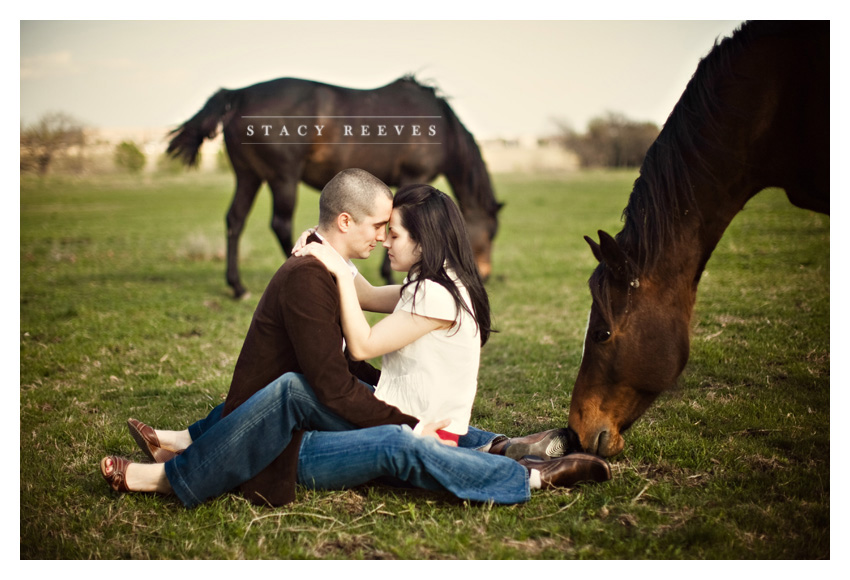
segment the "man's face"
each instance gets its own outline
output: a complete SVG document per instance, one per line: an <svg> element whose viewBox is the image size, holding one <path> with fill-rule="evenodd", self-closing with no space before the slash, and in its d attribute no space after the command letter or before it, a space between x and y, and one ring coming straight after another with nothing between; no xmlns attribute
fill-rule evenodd
<svg viewBox="0 0 850 580"><path fill-rule="evenodd" d="M374 248L386 239L386 227L392 212L392 200L382 195L376 195L371 214L361 218L358 222L352 221L347 236L349 255L350 259L367 259Z"/></svg>

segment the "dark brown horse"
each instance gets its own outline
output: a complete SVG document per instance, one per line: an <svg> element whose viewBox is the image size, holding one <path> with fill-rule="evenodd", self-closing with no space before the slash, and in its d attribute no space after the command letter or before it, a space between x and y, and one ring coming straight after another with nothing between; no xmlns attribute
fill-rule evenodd
<svg viewBox="0 0 850 580"><path fill-rule="evenodd" d="M794 206L829 214L829 22L772 23L746 22L732 37L719 42L701 62L654 144L649 148L624 213L624 227L615 238L600 230L598 243L586 237L599 264L589 280L592 302L582 360L572 395L568 424L582 449L608 457L623 450L622 435L681 374L689 357L689 328L700 277L711 254L732 219L751 197L769 186L783 188Z"/></svg>
<svg viewBox="0 0 850 580"><path fill-rule="evenodd" d="M268 182L273 196L273 217L271 225L287 257L292 248L292 219L299 180L319 190L340 170L355 167L367 170L390 186L430 182L442 173L447 178L464 216L482 277L490 275L492 242L498 228L497 213L501 206L495 199L488 173L475 141L447 104L431 87L425 86L406 76L386 86L371 90L348 89L306 80L283 78L235 90L223 89L213 95L196 115L174 131L167 153L192 165L203 140L214 136L221 122L226 146L236 177L236 190L226 218L227 234L227 281L237 298L246 293L238 272L238 243L247 215L263 182ZM386 280L391 279L389 264L386 260L382 269Z"/></svg>

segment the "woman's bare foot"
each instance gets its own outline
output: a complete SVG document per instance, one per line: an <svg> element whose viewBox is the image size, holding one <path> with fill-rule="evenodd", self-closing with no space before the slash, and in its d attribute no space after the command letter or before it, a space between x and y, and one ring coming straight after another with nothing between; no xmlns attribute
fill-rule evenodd
<svg viewBox="0 0 850 580"><path fill-rule="evenodd" d="M143 464L130 462L122 458L114 456L104 457L101 463L101 471L103 476L114 490L118 491L141 492L153 492L167 494L173 492L165 473L164 464Z"/></svg>
<svg viewBox="0 0 850 580"><path fill-rule="evenodd" d="M180 431L158 430L154 429L162 448L175 452L181 452L187 448L193 443L188 429Z"/></svg>

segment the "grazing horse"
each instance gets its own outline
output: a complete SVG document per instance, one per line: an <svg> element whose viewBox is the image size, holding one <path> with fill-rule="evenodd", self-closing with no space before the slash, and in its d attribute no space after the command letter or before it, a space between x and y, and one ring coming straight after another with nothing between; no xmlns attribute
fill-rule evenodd
<svg viewBox="0 0 850 580"><path fill-rule="evenodd" d="M711 254L732 219L755 194L768 187L782 187L793 205L829 214L829 22L748 23L716 45L700 64L655 142L649 148L623 214L624 228L614 237L599 230L599 243L585 236L599 264L588 281L592 299L581 364L574 387L568 419L574 446L604 456L614 456L624 448L622 433L632 425L661 393L675 384L689 357L689 328L700 277Z"/></svg>
<svg viewBox="0 0 850 580"><path fill-rule="evenodd" d="M292 219L299 180L319 190L341 170L354 167L367 170L390 186L432 182L441 173L447 178L467 224L469 236L482 277L487 278L491 270L491 246L498 227L497 214L502 205L496 201L487 169L472 135L465 128L444 99L436 95L434 88L420 84L412 77L403 77L384 87L370 90L349 89L301 79L282 78L235 90L222 89L212 96L197 114L174 131L167 152L189 165L196 163L198 151L204 139L214 137L221 122L226 148L236 176L235 194L227 215L227 282L237 298L246 294L238 272L238 243L248 213L263 182L268 182L273 196L272 227L287 257L292 249ZM392 280L387 259L382 268L385 280Z"/></svg>

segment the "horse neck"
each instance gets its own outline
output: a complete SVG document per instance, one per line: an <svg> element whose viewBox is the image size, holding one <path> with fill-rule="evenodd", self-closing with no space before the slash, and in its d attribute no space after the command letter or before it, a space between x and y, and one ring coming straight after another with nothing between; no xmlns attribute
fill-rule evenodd
<svg viewBox="0 0 850 580"><path fill-rule="evenodd" d="M498 208L489 174L480 152L471 135L459 135L457 139L468 139L468 143L453 148L453 153L447 156L447 164L443 173L450 185L464 216L477 215L484 217L495 217Z"/></svg>
<svg viewBox="0 0 850 580"><path fill-rule="evenodd" d="M688 289L690 296L688 308L692 308L698 284L708 261L730 223L751 197L764 187L739 166L728 167L731 157L721 153L715 160L709 155L684 155L664 170L651 167L652 157L648 156L635 185L635 193L650 187L668 188L665 200L663 195L647 205L662 204L666 209L635 208L631 202L625 211L641 216L651 215L647 221L653 223L654 234L631 225L632 234L625 237L626 244L630 239L633 247L626 250L631 256L639 256L641 275L681 290ZM646 236L652 239L656 250L648 250L637 241ZM662 179L652 179L652 171L666 171L674 173ZM716 175L728 175L733 177L718 179ZM651 214L661 211L664 217Z"/></svg>
<svg viewBox="0 0 850 580"><path fill-rule="evenodd" d="M820 143L811 138L811 133L828 124L822 87L827 84L823 62L828 56L828 29L824 32L822 23L748 23L735 38L725 40L703 60L659 137L665 143L660 152L665 170L679 165L679 192L688 185L687 202L697 216L682 216L681 239L699 249L693 271L696 281L730 223L752 197L767 187L817 189L809 177L801 184L799 166Z"/></svg>
<svg viewBox="0 0 850 580"><path fill-rule="evenodd" d="M672 271L692 281L694 291L707 262L731 222L751 198L764 188L773 185L773 176L754 167L764 167L763 158L772 156L769 144L784 138L768 128L774 122L769 112L771 107L760 105L770 99L768 92L752 85L746 85L750 109L745 111L735 107L715 111L705 117L689 118L675 110L656 141L648 152L635 187L635 192L642 192L631 212L652 224L647 231L636 225L638 233L630 238L639 239L648 231L650 243L663 249L664 257L658 260L658 252L642 247L643 259Z"/></svg>
<svg viewBox="0 0 850 580"><path fill-rule="evenodd" d="M446 123L446 150L442 170L454 193L459 206L465 217L473 215L495 219L499 206L494 194L489 174L474 137L464 126L444 100L439 100L441 111Z"/></svg>
<svg viewBox="0 0 850 580"><path fill-rule="evenodd" d="M734 184L724 194L715 194L699 195L700 199L708 199L708 203L701 203L702 218L694 242L699 251L699 259L695 272L695 286L713 252L733 219L743 208L747 201L760 190L762 186L747 187L743 185Z"/></svg>

